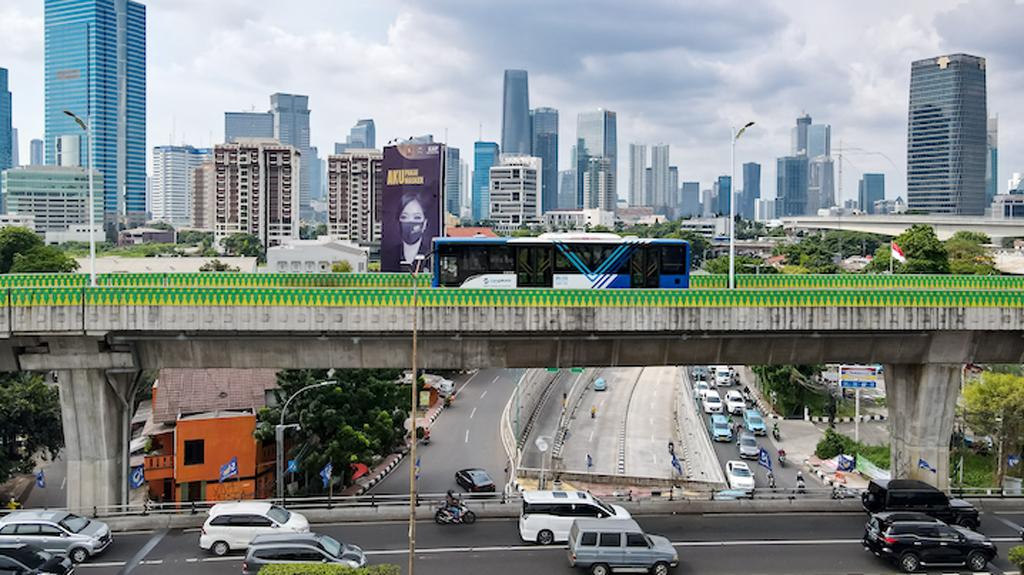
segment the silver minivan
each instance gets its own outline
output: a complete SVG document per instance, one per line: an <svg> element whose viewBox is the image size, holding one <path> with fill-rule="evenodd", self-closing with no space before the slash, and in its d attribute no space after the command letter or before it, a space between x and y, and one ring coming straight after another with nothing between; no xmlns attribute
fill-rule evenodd
<svg viewBox="0 0 1024 575"><path fill-rule="evenodd" d="M111 530L105 523L72 514L66 511L52 510L19 510L0 518L0 544L31 544L53 554L66 555L75 563L80 563L106 549L112 542Z"/></svg>
<svg viewBox="0 0 1024 575"><path fill-rule="evenodd" d="M614 571L642 571L660 575L666 575L678 565L678 554L669 540L661 536L645 534L633 519L577 519L570 530L568 545L568 557L571 566L588 570L591 575L607 575Z"/></svg>

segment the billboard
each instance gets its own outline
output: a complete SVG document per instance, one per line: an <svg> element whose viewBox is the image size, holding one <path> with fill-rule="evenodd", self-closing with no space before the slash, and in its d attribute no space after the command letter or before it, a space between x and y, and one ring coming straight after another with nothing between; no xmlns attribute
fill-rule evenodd
<svg viewBox="0 0 1024 575"><path fill-rule="evenodd" d="M443 234L443 165L445 153L445 145L437 143L423 144L403 144L385 147L383 157L384 187L382 196L381 221L381 271L388 272L409 271L409 265L402 262L414 262L416 255L427 255L432 250L432 239ZM428 262L424 262L423 269L429 272Z"/></svg>

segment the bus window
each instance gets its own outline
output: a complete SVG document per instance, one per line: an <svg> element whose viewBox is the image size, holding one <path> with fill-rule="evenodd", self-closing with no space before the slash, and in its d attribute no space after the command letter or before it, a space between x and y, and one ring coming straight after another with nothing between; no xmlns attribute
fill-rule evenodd
<svg viewBox="0 0 1024 575"><path fill-rule="evenodd" d="M661 246L659 248L661 255L661 273L664 275L685 275L685 250L680 246Z"/></svg>
<svg viewBox="0 0 1024 575"><path fill-rule="evenodd" d="M514 271L513 259L510 246L489 246L489 271L492 273L501 273Z"/></svg>
<svg viewBox="0 0 1024 575"><path fill-rule="evenodd" d="M453 254L446 254L441 256L439 263L440 272L439 285L444 286L452 286L456 287L460 285L458 265L457 261L458 257Z"/></svg>

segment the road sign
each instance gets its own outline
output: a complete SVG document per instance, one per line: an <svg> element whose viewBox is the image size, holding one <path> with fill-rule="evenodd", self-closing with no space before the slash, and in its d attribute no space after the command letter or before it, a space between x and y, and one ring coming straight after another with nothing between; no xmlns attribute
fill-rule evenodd
<svg viewBox="0 0 1024 575"><path fill-rule="evenodd" d="M559 370L559 368L555 367L549 367L545 369L549 372L552 372L557 373Z"/></svg>
<svg viewBox="0 0 1024 575"><path fill-rule="evenodd" d="M578 374L583 372L584 371L583 368L575 367L570 369L571 373L575 373Z"/></svg>
<svg viewBox="0 0 1024 575"><path fill-rule="evenodd" d="M772 460L770 455L767 450L762 447L759 449L758 460L758 464L767 469L772 471Z"/></svg>
<svg viewBox="0 0 1024 575"><path fill-rule="evenodd" d="M876 388L882 377L882 370L880 366L864 365L839 365L839 383L842 388Z"/></svg>
<svg viewBox="0 0 1024 575"><path fill-rule="evenodd" d="M140 487L145 483L144 474L144 466L140 465L132 468L130 476L130 489L136 489Z"/></svg>
<svg viewBox="0 0 1024 575"><path fill-rule="evenodd" d="M549 448L549 444L545 437L539 437L535 440L535 444L538 450L542 452L546 452Z"/></svg>

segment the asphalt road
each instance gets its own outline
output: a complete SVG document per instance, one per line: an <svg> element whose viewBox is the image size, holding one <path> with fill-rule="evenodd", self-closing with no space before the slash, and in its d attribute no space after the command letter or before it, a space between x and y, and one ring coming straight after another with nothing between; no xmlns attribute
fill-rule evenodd
<svg viewBox="0 0 1024 575"><path fill-rule="evenodd" d="M562 452L563 465L567 470L592 472L613 475L618 473L620 433L626 417L626 410L643 368L611 368L600 370L597 376L605 379L607 386L606 391L595 391L591 385L586 389L575 417L571 422ZM588 454L593 465L588 470L587 461ZM590 410L595 407L593 418Z"/></svg>
<svg viewBox="0 0 1024 575"><path fill-rule="evenodd" d="M486 469L500 490L506 480L505 470L506 464L505 452L500 440L500 416L524 370L484 369L455 382L457 391L455 402L441 413L431 427L431 441L430 445L418 444L417 453L421 463L418 490L422 493L443 493L450 489L460 490L454 480L454 473L463 468L478 467ZM408 494L410 458L405 458L385 479L373 487L370 492L376 494Z"/></svg>
<svg viewBox="0 0 1024 575"><path fill-rule="evenodd" d="M860 543L866 516L859 513L827 514L798 514L646 516L637 518L646 531L667 536L679 551L681 562L676 574L757 575L888 574L896 572L892 567L863 550ZM430 522L417 523L417 572L425 575L459 573L486 573L493 575L532 573L576 573L568 567L563 547L544 548L519 540L515 519L483 520L472 526L438 526ZM78 572L89 575L107 575L135 573L177 575L181 573L219 575L240 572L241 554L216 559L199 550L197 530L151 533L119 534L106 554L80 567ZM381 523L314 525L314 530L363 547L368 552L370 563L396 563L405 568L407 558L407 525L401 522ZM1019 539L1024 519L1024 513L984 514L982 530L996 541L1001 555L989 568L990 573L1015 572L1006 560L1006 551ZM956 569L947 568L930 573L958 573Z"/></svg>
<svg viewBox="0 0 1024 575"><path fill-rule="evenodd" d="M58 508L65 507L67 503L66 486L66 462L60 454L53 461L45 463L39 468L44 472L45 487L40 487L34 483L24 504L25 508Z"/></svg>
<svg viewBox="0 0 1024 575"><path fill-rule="evenodd" d="M542 453L535 445L536 438L543 437L553 438L557 429L562 410L562 402L563 394L568 394L575 381L583 377L583 373L577 374L563 368L556 376L552 383L553 389L547 400L541 407L534 422L530 435L524 444L521 459L521 467L538 469L544 466L548 469L551 464L549 460L551 455L550 450ZM524 409L520 414L521 421L525 423L530 414ZM580 411L576 417L582 417L583 411L589 410L589 404L580 405Z"/></svg>

